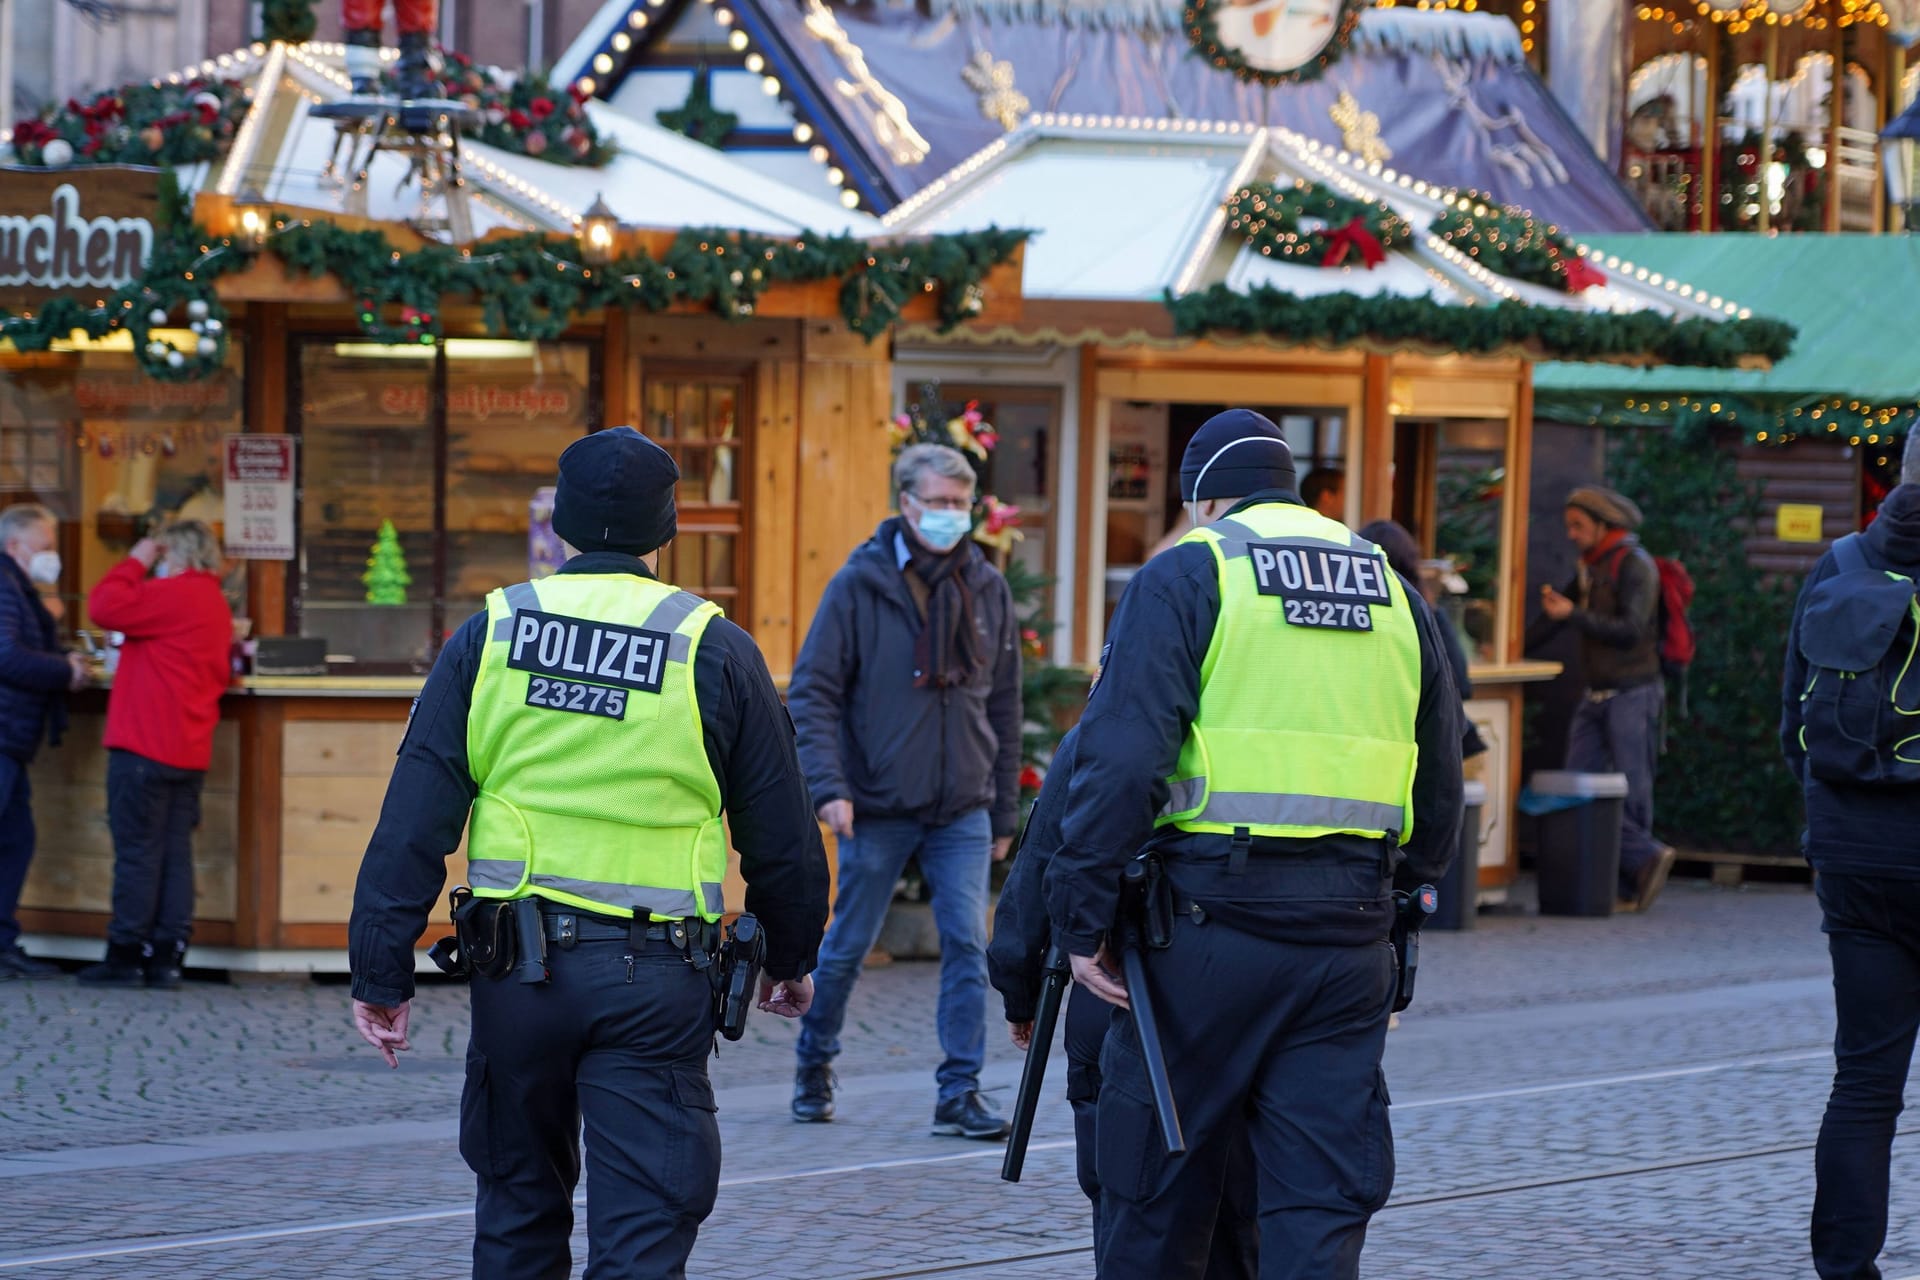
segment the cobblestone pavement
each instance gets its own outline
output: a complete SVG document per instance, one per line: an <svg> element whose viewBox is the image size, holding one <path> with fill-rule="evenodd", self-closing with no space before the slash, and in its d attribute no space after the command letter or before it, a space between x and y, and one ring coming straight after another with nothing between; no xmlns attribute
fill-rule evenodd
<svg viewBox="0 0 1920 1280"><path fill-rule="evenodd" d="M1388 1042L1399 1172L1393 1200L1374 1223L1363 1265L1368 1275L1436 1278L1805 1277L1813 1143L1830 1077L1831 1000L1817 908L1806 888L1717 889L1681 881L1649 915L1594 922L1485 914L1473 932L1427 935L1417 1004ZM465 1027L464 991L425 986L415 1014L415 1051L392 1073L350 1034L344 986L320 981L192 982L180 993L89 991L66 979L0 985L0 1277L448 1277L466 1274L472 1183L453 1141ZM902 1275L1083 1278L1093 1274L1057 1068L1022 1185L997 1180L999 1148L930 1137L934 965L901 963L867 972L851 1006L836 1123L797 1127L786 1118L793 1027L763 1015L714 1062L726 1156L722 1193L689 1273L704 1280L745 1273L775 1280L874 1280ZM1883 1261L1889 1280L1920 1279L1920 1147L1904 1137L1896 1149L1894 1234ZM995 1029L985 1086L1009 1103L1020 1060Z"/></svg>

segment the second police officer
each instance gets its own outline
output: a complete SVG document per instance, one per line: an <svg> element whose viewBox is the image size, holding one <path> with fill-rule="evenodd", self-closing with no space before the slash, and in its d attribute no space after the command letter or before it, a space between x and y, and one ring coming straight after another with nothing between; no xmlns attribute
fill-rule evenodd
<svg viewBox="0 0 1920 1280"><path fill-rule="evenodd" d="M579 552L552 577L499 590L447 643L421 692L356 888L349 938L356 1029L393 1065L407 1043L415 948L470 813L469 872L478 915L506 933L505 905L537 903L549 975L475 977L459 1150L478 1178L474 1277L566 1277L584 1120L590 1274L599 1277L679 1277L718 1191L720 1144L706 1062L715 1032L710 970L730 833L767 946L759 1007L792 1018L805 1012L827 908L827 868L785 712L757 647L712 604L657 580L646 558L674 537L677 466L667 452L629 427L617 427L577 440L561 454L552 528Z"/></svg>
<svg viewBox="0 0 1920 1280"><path fill-rule="evenodd" d="M1103 1048L1096 1134L1102 1237L1095 1243L1101 1280L1199 1280L1206 1261L1183 1239L1182 1206L1219 1201L1234 1138L1244 1129L1252 1143L1260 1220L1259 1273L1263 1280L1354 1278L1369 1219L1388 1199L1394 1166L1381 1057L1396 987L1390 890L1440 878L1456 850L1461 813L1459 705L1443 644L1424 602L1393 573L1376 547L1299 503L1292 456L1279 430L1259 413L1229 409L1206 422L1185 451L1179 479L1196 529L1136 573L1115 615L1101 675L1082 721L1062 843L1045 878L1050 917L1079 982L1118 1006L1129 998L1107 943L1126 863L1149 849L1161 857L1173 891L1170 945L1147 953L1146 971L1188 1154L1165 1155L1132 1020L1116 1023Z"/></svg>

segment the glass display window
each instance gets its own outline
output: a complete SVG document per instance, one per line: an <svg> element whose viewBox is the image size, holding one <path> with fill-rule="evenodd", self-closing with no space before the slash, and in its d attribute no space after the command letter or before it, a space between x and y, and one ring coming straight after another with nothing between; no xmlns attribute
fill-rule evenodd
<svg viewBox="0 0 1920 1280"><path fill-rule="evenodd" d="M548 518L557 457L569 443L599 426L596 350L589 344L450 339L435 346L407 347L318 338L296 340L293 422L301 437L299 555L289 601L293 633L326 638L330 664L366 671L426 670L453 629L483 606L487 592L551 569L534 563L540 523Z"/></svg>

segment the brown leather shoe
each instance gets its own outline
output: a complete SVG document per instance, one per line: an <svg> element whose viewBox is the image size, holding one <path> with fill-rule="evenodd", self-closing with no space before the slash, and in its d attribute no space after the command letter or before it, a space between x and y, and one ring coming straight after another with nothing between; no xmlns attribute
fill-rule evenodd
<svg viewBox="0 0 1920 1280"><path fill-rule="evenodd" d="M1663 890L1676 858L1674 847L1662 845L1654 860L1644 872L1635 908L1643 912L1650 907Z"/></svg>

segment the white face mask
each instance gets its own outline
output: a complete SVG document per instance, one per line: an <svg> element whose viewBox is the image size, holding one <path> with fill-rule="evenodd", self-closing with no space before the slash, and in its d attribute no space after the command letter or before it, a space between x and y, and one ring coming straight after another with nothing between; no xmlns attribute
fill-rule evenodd
<svg viewBox="0 0 1920 1280"><path fill-rule="evenodd" d="M30 580L36 583L48 585L57 584L60 580L62 564L59 552L51 550L36 552L30 559L27 571Z"/></svg>

